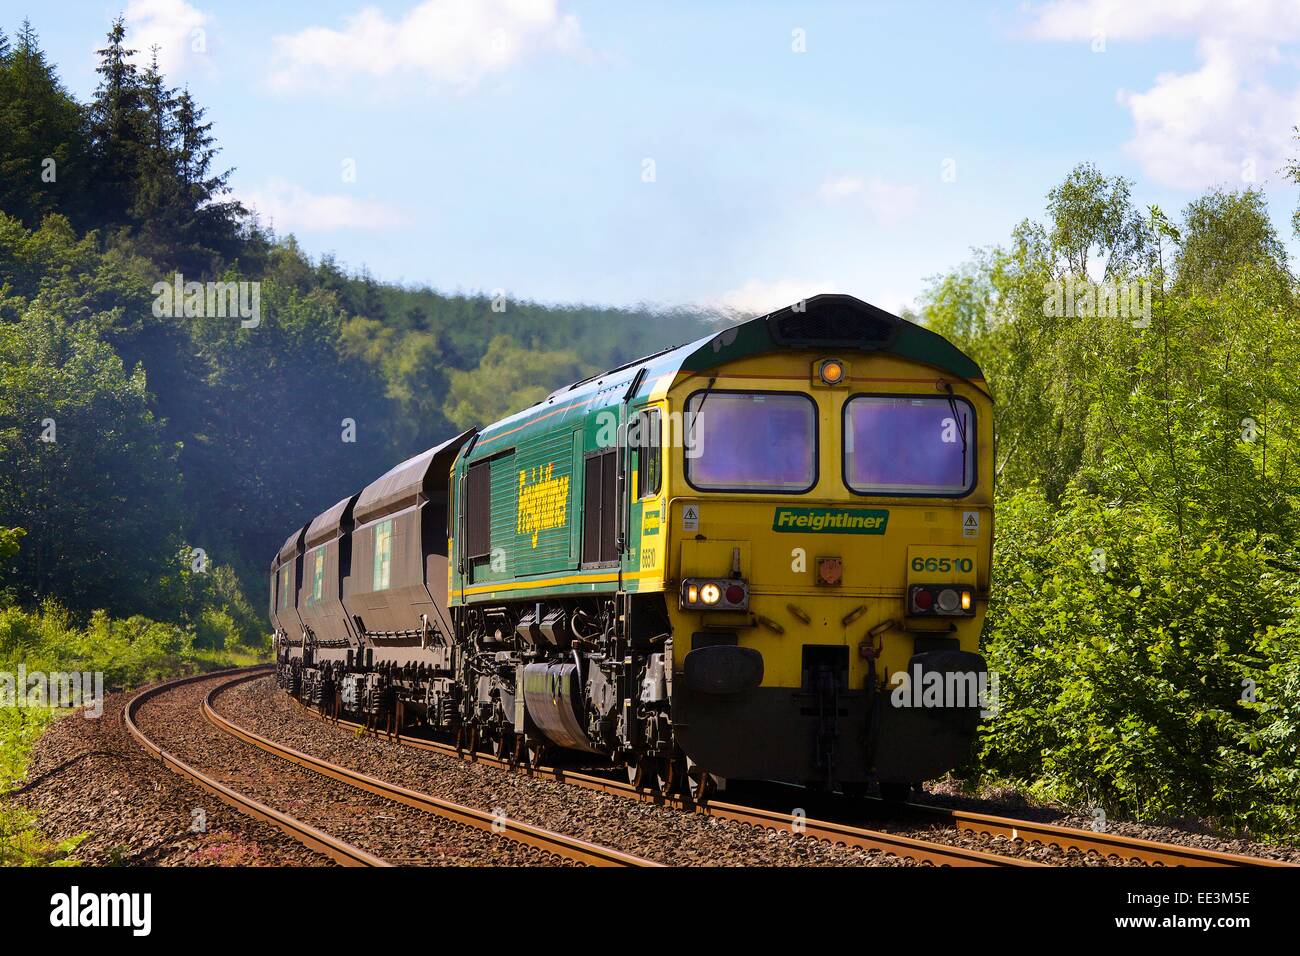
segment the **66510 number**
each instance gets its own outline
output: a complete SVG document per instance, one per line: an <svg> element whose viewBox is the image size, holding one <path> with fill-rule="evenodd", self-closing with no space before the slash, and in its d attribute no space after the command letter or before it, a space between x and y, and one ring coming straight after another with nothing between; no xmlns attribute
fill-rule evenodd
<svg viewBox="0 0 1300 956"><path fill-rule="evenodd" d="M961 573L970 573L973 569L973 560L969 558L951 558L921 557L912 558L911 564L912 570L918 572L927 572L948 573L954 571Z"/></svg>

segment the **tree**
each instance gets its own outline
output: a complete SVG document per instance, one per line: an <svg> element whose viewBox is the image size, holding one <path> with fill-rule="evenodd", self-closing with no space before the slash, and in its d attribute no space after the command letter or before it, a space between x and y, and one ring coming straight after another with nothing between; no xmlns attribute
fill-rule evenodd
<svg viewBox="0 0 1300 956"><path fill-rule="evenodd" d="M98 50L100 62L96 70L101 78L89 110L92 147L95 164L95 181L98 186L96 212L102 222L124 223L135 197L141 163L149 138L150 119L145 100L145 90L138 70L131 59L136 51L125 47L126 27L120 15L112 24L106 46Z"/></svg>
<svg viewBox="0 0 1300 956"><path fill-rule="evenodd" d="M1124 274L1135 266L1147 241L1142 222L1130 200L1131 182L1121 177L1106 177L1090 162L1075 167L1063 182L1048 193L1047 211L1052 224L1049 236L1053 248L1063 259L1066 272L1076 277L1091 276L1093 249L1101 255L1104 278L1111 279Z"/></svg>
<svg viewBox="0 0 1300 956"><path fill-rule="evenodd" d="M553 388L583 378L589 371L575 350L548 352L522 346L507 336L498 336L492 339L478 368L468 371L455 370L451 372L445 407L446 418L458 428L486 425L544 399Z"/></svg>
<svg viewBox="0 0 1300 956"><path fill-rule="evenodd" d="M86 179L85 159L86 143L81 109L62 86L55 71L39 47L39 38L29 22L24 21L14 48L6 38L0 46L5 51L0 57L0 208L32 227L51 211L81 216Z"/></svg>
<svg viewBox="0 0 1300 956"><path fill-rule="evenodd" d="M0 325L0 525L24 527L28 532L16 564L20 595L29 601L55 595L74 610L85 613L100 608L121 613L162 612L156 584L174 550L181 521L177 496L180 483L172 462L174 452L162 443L142 368L128 374L113 349L86 325L74 325L36 304L16 322Z"/></svg>
<svg viewBox="0 0 1300 956"><path fill-rule="evenodd" d="M1285 283L1287 255L1270 221L1264 196L1259 190L1227 191L1217 188L1188 204L1184 212L1183 243L1176 264L1178 290L1211 295L1219 293L1242 267L1249 267L1272 274Z"/></svg>
<svg viewBox="0 0 1300 956"><path fill-rule="evenodd" d="M175 140L175 170L183 203L184 217L176 239L194 260L214 271L217 263L230 261L239 256L243 246L244 224L249 212L238 201L225 198L230 192L229 179L234 169L215 174L212 167L217 152L211 122L204 122L206 111L196 104L186 88L175 98L173 116ZM206 255L208 263L196 261Z"/></svg>

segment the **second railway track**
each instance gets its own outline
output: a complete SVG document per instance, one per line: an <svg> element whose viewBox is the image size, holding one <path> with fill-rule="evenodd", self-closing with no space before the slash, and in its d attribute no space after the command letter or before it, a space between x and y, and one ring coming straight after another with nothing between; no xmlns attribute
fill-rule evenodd
<svg viewBox="0 0 1300 956"><path fill-rule="evenodd" d="M142 747L165 765L234 808L265 821L342 865L381 866L392 864L530 866L569 863L610 866L649 866L653 863L616 850L517 823L504 816L440 800L350 771L279 747L219 717L210 700L227 687L262 675L260 668L245 672L204 675L163 683L134 696L126 706L127 727Z"/></svg>

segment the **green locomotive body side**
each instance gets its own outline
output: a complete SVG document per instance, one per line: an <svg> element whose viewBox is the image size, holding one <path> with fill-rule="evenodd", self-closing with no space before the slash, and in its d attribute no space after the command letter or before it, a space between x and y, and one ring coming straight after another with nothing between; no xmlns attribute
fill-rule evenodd
<svg viewBox="0 0 1300 956"><path fill-rule="evenodd" d="M554 393L538 406L484 429L470 448L458 457L453 468L449 599L452 606L508 599L513 601L559 594L584 595L618 592L621 572L638 571L636 537L639 533L640 503L632 505L630 528L634 537L622 560L582 562L582 514L588 457L614 447L617 428L626 424L627 404L624 399L636 378L641 381L632 402L648 393L653 378L638 364ZM469 471L477 465L490 471L490 531L487 552L469 555L463 546L463 502ZM627 578L623 590L636 590L640 582Z"/></svg>

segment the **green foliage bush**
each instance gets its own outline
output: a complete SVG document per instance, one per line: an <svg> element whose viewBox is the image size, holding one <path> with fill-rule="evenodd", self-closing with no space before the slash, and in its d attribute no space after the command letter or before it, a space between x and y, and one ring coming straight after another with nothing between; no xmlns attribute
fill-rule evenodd
<svg viewBox="0 0 1300 956"><path fill-rule="evenodd" d="M1262 832L1283 832L1300 822L1300 788L1296 770L1300 707L1295 692L1300 663L1300 600L1293 571L1279 570L1274 557L1244 535L1206 535L1193 546L1180 547L1176 526L1159 510L1139 504L1113 505L1073 490L1055 507L1034 487L999 501L995 590L984 638L989 667L999 673L999 714L984 724L980 766L1030 783L1038 795L1140 818L1198 816Z"/></svg>
<svg viewBox="0 0 1300 956"><path fill-rule="evenodd" d="M1010 779L1045 797L1141 818L1191 816L1209 818L1226 828L1276 836L1300 824L1300 500L1300 337L1295 282L1259 194L1215 191L1190 205L1177 227L1155 206L1140 216L1130 205L1129 185L1085 165L1049 194L1049 223L1022 222L1008 247L984 250L968 266L933 281L920 318L959 342L982 363L997 406L997 519L992 597L983 640L989 664L1000 675L1001 712L984 723L977 770L989 783ZM1052 290L1102 275L1117 283L1146 283L1150 314L1063 313L1044 304Z"/></svg>
<svg viewBox="0 0 1300 956"><path fill-rule="evenodd" d="M21 662L29 672L70 670L103 672L106 687L129 687L182 672L194 663L194 636L180 625L157 621L138 615L123 619L113 619L104 611L95 611L85 626L78 626L68 611L52 599L47 599L37 610L30 610L17 606L0 608L0 665L11 670Z"/></svg>

